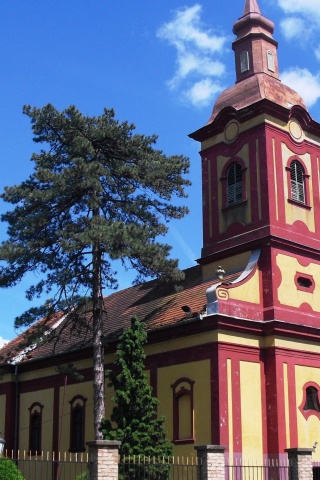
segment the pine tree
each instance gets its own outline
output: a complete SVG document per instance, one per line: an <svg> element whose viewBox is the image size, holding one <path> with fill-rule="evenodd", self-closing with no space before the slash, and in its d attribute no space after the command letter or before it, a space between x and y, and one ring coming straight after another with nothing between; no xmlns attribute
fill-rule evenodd
<svg viewBox="0 0 320 480"><path fill-rule="evenodd" d="M112 400L115 404L110 420L102 420L102 432L105 439L121 441L120 454L125 455L142 455L154 457L167 457L173 454L172 445L167 441L164 425L164 417L157 418L157 406L159 402L152 394L152 389L148 383L148 378L144 370L145 355L143 346L147 341L147 334L143 324L134 316L131 320L131 326L126 329L120 337L116 353L115 370L108 370L107 375L110 381L109 385L115 389L115 395ZM114 422L114 427L110 421Z"/></svg>
<svg viewBox="0 0 320 480"><path fill-rule="evenodd" d="M8 222L8 239L0 244L0 260L4 261L0 269L0 287L10 287L19 283L28 272L36 272L38 279L25 293L29 300L46 295L52 298L39 308L33 307L15 320L15 327L28 326L42 318L32 334L42 341L50 337L46 325L57 311L63 311L69 321L78 323L90 317L92 324L93 349L94 425L95 439L101 439L100 423L104 415L104 353L102 331L103 321L107 316L103 301L102 289L116 287L117 275L113 268L113 260L120 260L124 268L134 268L137 272L137 283L147 277L163 277L178 281L182 276L177 267L177 261L169 258L170 247L157 240L167 232L166 221L183 217L187 211L185 207L172 204L172 197L185 197L184 187L190 183L184 177L189 167L189 160L181 155L168 157L154 147L157 137L134 134L134 125L116 120L113 111L105 109L102 115L95 117L83 116L73 105L61 112L49 104L41 109L26 106L23 111L31 120L35 143L43 144L43 149L32 155L35 170L28 179L19 185L6 188L0 198L14 205L14 209L1 216L2 221ZM29 342L36 342L33 335Z"/></svg>

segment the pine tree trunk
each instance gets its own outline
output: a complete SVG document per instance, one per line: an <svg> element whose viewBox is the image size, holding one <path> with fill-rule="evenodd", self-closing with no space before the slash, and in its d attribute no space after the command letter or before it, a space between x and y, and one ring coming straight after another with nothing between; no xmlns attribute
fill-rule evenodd
<svg viewBox="0 0 320 480"><path fill-rule="evenodd" d="M93 397L94 419L94 432L95 440L103 439L102 434L99 430L102 418L105 416L105 404L104 400L105 396L104 385L104 347L102 342L103 322L103 300L101 288L102 287L101 268L101 256L100 245L96 243L93 248L93 287L92 291L93 311Z"/></svg>

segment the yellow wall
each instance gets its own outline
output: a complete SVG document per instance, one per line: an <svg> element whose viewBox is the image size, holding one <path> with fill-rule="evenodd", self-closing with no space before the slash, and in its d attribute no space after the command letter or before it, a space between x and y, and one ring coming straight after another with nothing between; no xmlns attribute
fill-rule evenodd
<svg viewBox="0 0 320 480"><path fill-rule="evenodd" d="M248 302L255 304L260 304L260 281L259 272L257 269L256 271L249 280L245 281L243 284L239 285L235 284L229 288L218 287L217 292L217 298L219 298L219 291L223 289L226 291L229 299L233 299L240 300Z"/></svg>
<svg viewBox="0 0 320 480"><path fill-rule="evenodd" d="M93 430L93 389L92 382L82 382L64 387L60 387L60 400L59 411L60 409L59 429L60 431L61 419L62 416L62 428L61 441L59 449L61 451L67 451L70 447L70 402L74 396L81 395L87 399L85 413L85 434L87 439L94 439Z"/></svg>
<svg viewBox="0 0 320 480"><path fill-rule="evenodd" d="M158 409L159 416L165 415L166 419L166 427L169 441L173 439L173 390L170 386L177 380L183 377L187 377L195 382L193 387L194 401L194 432L195 444L199 444L199 439L201 439L201 444L211 444L211 421L210 423L211 411L210 380L210 360L203 360L205 361L192 362L158 369L158 398L160 402ZM175 455L194 456L195 453L193 444L175 445Z"/></svg>
<svg viewBox="0 0 320 480"><path fill-rule="evenodd" d="M30 416L29 407L36 402L41 403L44 407L42 411L42 451L52 451L52 440L53 418L53 389L47 389L40 392L33 392L20 395L20 413L19 436L19 447L20 451L29 450L29 424Z"/></svg>
<svg viewBox="0 0 320 480"><path fill-rule="evenodd" d="M315 228L314 209L309 210L305 208L298 208L294 205L286 201L285 206L286 223L291 226L295 221L299 220L307 225L308 229L312 232L315 232ZM286 199L290 197L288 190L287 173L285 169L287 165L289 158L296 154L291 150L284 144L282 144L282 171L284 187L284 195ZM303 161L305 166L307 170L306 174L311 175L311 157L308 153L303 155L299 155L299 158ZM313 206L313 191L311 177L309 180L309 190L310 206Z"/></svg>
<svg viewBox="0 0 320 480"><path fill-rule="evenodd" d="M282 279L278 291L278 298L280 303L294 307L299 308L302 303L308 303L314 311L320 312L320 265L311 262L307 267L302 267L298 260L293 257L278 253L276 259L276 263L280 270ZM294 280L297 272L313 276L315 284L315 288L313 292L298 290ZM292 292L289 295L288 292Z"/></svg>
<svg viewBox="0 0 320 480"><path fill-rule="evenodd" d="M261 459L263 454L262 431L262 413L261 390L261 381L260 364L258 363L240 361L240 376L241 406L242 441L242 449L243 457L252 460L257 459Z"/></svg>

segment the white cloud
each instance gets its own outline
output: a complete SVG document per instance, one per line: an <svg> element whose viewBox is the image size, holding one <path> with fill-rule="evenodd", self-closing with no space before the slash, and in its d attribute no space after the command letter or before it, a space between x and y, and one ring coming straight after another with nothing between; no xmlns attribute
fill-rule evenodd
<svg viewBox="0 0 320 480"><path fill-rule="evenodd" d="M283 33L287 40L297 39L298 38L305 39L306 33L309 29L306 29L305 22L302 18L298 17L291 16L281 21L280 25Z"/></svg>
<svg viewBox="0 0 320 480"><path fill-rule="evenodd" d="M304 45L308 45L309 50L313 51L316 58L319 60L319 50L318 35L320 24L320 15L319 0L295 0L293 3L292 0L278 0L278 6L282 9L286 16L286 17L281 23L281 28L285 37L292 42L292 40L299 41Z"/></svg>
<svg viewBox="0 0 320 480"><path fill-rule="evenodd" d="M297 68L292 68L286 71L281 75L281 79L284 84L289 86L299 93L306 103L308 107L310 107L315 104L320 97L320 74L315 75L305 68Z"/></svg>
<svg viewBox="0 0 320 480"><path fill-rule="evenodd" d="M9 342L9 340L3 339L1 336L0 338L0 348L2 348L5 344Z"/></svg>
<svg viewBox="0 0 320 480"><path fill-rule="evenodd" d="M211 30L203 26L201 19L202 7L197 4L192 7L187 7L176 10L171 21L161 26L156 35L165 40L171 45L175 47L177 55L176 60L176 67L174 75L168 82L169 89L176 90L179 88L182 98L186 99L195 105L206 105L212 99L212 95L217 91L222 89L217 87L219 79L225 74L225 65L220 61L218 57L223 51L228 37L220 34L218 35ZM201 103L197 100L202 97ZM201 89L198 87L202 85Z"/></svg>
<svg viewBox="0 0 320 480"><path fill-rule="evenodd" d="M209 78L204 79L199 81L194 84L191 88L187 89L183 92L185 99L189 101L192 105L197 106L207 106L211 98L218 93L222 91L224 87L223 87Z"/></svg>
<svg viewBox="0 0 320 480"><path fill-rule="evenodd" d="M295 0L294 2L291 0L278 0L278 4L286 13L293 14L297 13L307 17L311 17L313 20L320 21L319 0Z"/></svg>

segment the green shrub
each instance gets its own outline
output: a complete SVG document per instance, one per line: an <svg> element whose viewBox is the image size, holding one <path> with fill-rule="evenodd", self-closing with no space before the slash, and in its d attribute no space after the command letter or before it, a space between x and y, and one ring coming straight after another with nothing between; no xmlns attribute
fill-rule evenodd
<svg viewBox="0 0 320 480"><path fill-rule="evenodd" d="M13 461L9 459L4 457L0 457L0 480L24 480L24 478L16 465Z"/></svg>
<svg viewBox="0 0 320 480"><path fill-rule="evenodd" d="M75 480L87 480L88 476L87 478L87 472L85 472L87 471L83 472L79 475L77 476Z"/></svg>

